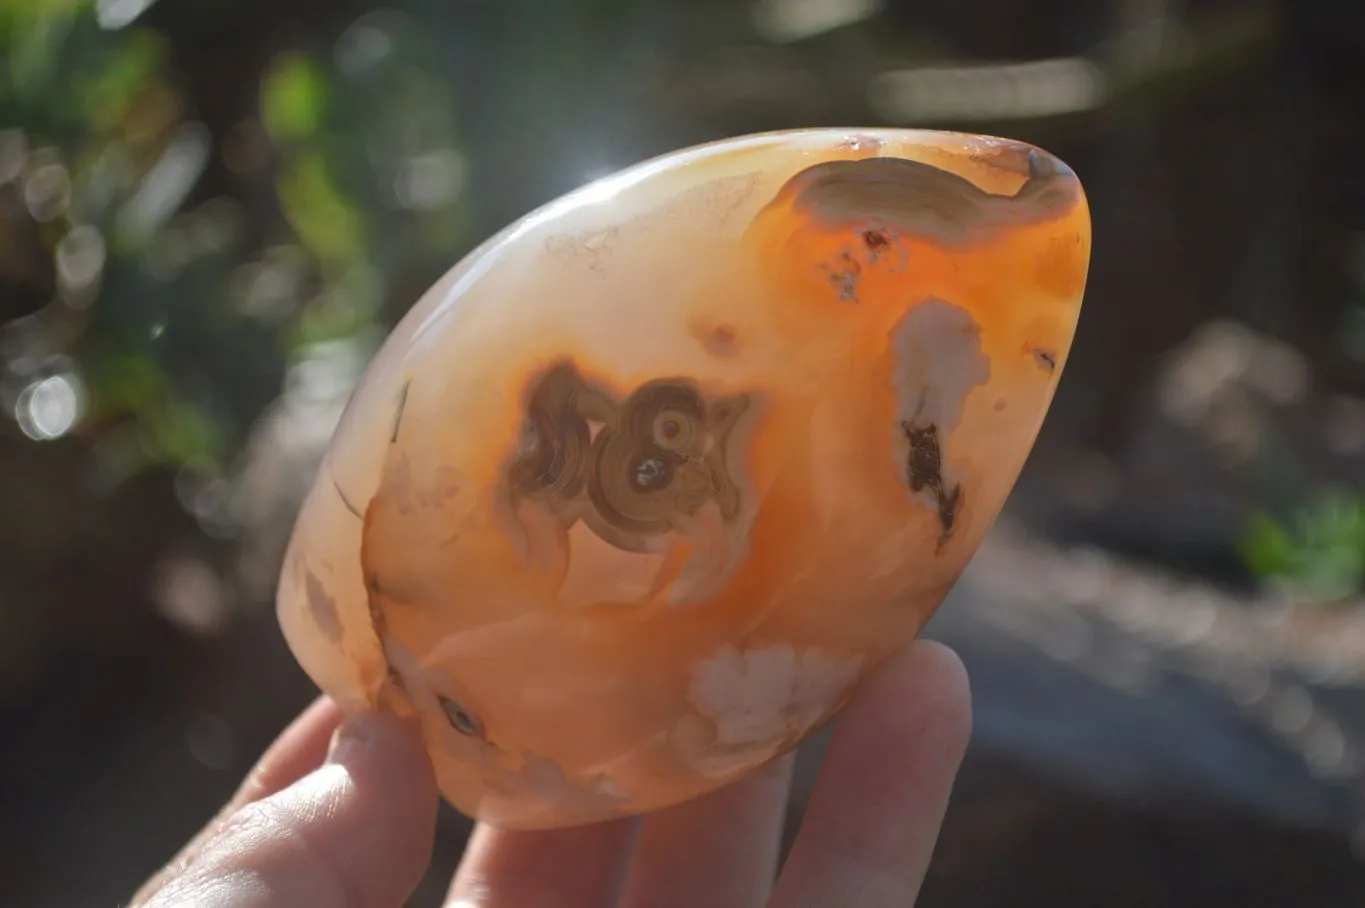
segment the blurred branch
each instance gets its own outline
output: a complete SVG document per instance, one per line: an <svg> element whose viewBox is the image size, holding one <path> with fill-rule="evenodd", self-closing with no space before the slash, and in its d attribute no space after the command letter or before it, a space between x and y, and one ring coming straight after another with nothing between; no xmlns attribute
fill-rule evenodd
<svg viewBox="0 0 1365 908"><path fill-rule="evenodd" d="M1015 120L1041 121L1129 112L1134 106L1158 105L1195 92L1222 75L1249 66L1271 49L1278 34L1278 19L1269 5L1218 15L1176 30L1170 40L1155 43L1125 34L1099 44L1084 56L1046 61L1012 62L961 61L914 35L889 30L877 19L862 19L844 26L841 40L879 49L873 60L854 64L842 50L846 44L815 40L775 47L750 44L713 51L675 67L659 90L659 103L681 108L694 116L713 120L739 116L774 123L857 122L898 126L948 124L970 129Z"/></svg>

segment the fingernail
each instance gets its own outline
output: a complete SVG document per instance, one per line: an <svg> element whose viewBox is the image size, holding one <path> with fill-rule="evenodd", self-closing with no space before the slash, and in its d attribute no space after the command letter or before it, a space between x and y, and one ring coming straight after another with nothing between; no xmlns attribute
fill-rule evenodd
<svg viewBox="0 0 1365 908"><path fill-rule="evenodd" d="M333 734L325 762L329 764L346 764L365 751L371 740L372 736L366 716L354 716L343 721Z"/></svg>

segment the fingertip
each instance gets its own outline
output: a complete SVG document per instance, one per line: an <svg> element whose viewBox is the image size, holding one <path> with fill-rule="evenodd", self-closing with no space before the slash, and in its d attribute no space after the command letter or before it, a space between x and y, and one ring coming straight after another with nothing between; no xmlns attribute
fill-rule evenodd
<svg viewBox="0 0 1365 908"><path fill-rule="evenodd" d="M827 757L834 767L859 766L861 771L852 773L852 778L897 778L907 771L921 779L950 784L965 754L972 728L970 683L964 663L954 650L936 641L918 640L888 656L859 687L839 717Z"/></svg>
<svg viewBox="0 0 1365 908"><path fill-rule="evenodd" d="M880 713L888 704L903 703L913 699L916 705L915 713L920 722L933 726L933 737L961 757L971 736L973 720L970 678L964 662L956 651L937 641L921 639L890 657L869 680L865 690L859 693L867 700L866 710Z"/></svg>
<svg viewBox="0 0 1365 908"><path fill-rule="evenodd" d="M421 879L431 855L439 797L434 769L416 726L387 713L370 712L349 717L337 727L319 777L330 767L339 767L348 779L342 784L322 782L323 791L311 794L304 785L294 792L301 816L322 806L326 812L319 816L310 830L320 848L331 855L331 863L357 904L398 904L390 899L398 892L405 898Z"/></svg>
<svg viewBox="0 0 1365 908"><path fill-rule="evenodd" d="M936 642L920 641L890 656L862 683L840 715L800 831L771 903L782 908L823 904L896 905L911 904L922 882L971 732L970 685L964 664L954 651Z"/></svg>
<svg viewBox="0 0 1365 908"><path fill-rule="evenodd" d="M541 908L616 904L624 877L625 863L633 847L639 826L637 818L620 818L575 827L530 831L506 830L482 824L476 826L448 892L446 904L466 908Z"/></svg>
<svg viewBox="0 0 1365 908"><path fill-rule="evenodd" d="M318 766L326 752L329 741L345 717L330 698L323 696L315 699L279 736L262 755L230 802L229 808L234 809L246 803L269 796L295 782Z"/></svg>
<svg viewBox="0 0 1365 908"><path fill-rule="evenodd" d="M432 767L417 731L393 716L368 713L349 717L335 730L324 764L273 795L244 805L224 821L190 867L151 900L150 905L194 903L201 906L239 904L235 899L223 900L223 880L236 880L235 889L252 893L249 904L263 908L296 904L364 906L390 906L403 903L417 885L429 861L434 837L438 794Z"/></svg>
<svg viewBox="0 0 1365 908"><path fill-rule="evenodd" d="M141 906L169 880L181 875L198 857L205 845L217 835L224 822L244 806L272 795L297 781L318 767L323 760L334 732L344 717L334 702L326 696L319 696L292 721L261 755L227 803L174 857L147 879L134 895L129 908Z"/></svg>
<svg viewBox="0 0 1365 908"><path fill-rule="evenodd" d="M388 713L368 712L348 717L338 725L330 742L325 762L345 766L353 777L369 779L376 785L395 786L423 796L423 801L436 797L436 781L432 764L419 731L415 724Z"/></svg>

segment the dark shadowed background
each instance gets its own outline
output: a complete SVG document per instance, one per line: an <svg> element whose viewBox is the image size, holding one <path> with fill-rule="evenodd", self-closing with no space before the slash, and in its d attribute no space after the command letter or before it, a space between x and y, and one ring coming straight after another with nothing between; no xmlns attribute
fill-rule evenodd
<svg viewBox="0 0 1365 908"><path fill-rule="evenodd" d="M5 904L35 908L117 904L219 806L266 743L315 693L282 645L269 600L292 518L349 390L384 331L445 268L504 223L584 181L673 148L737 133L811 125L916 125L1000 133L1041 144L1071 162L1088 186L1096 224L1092 277L1076 346L1050 418L1005 516L929 630L961 651L973 675L977 727L922 907L1269 906L1356 908L1365 903L1365 79L1365 6L1354 0L397 0L383 5L355 0L8 0L0 5L0 816L0 868ZM468 827L445 811L432 875L412 905L434 905ZM819 740L803 752L803 791L819 758Z"/></svg>

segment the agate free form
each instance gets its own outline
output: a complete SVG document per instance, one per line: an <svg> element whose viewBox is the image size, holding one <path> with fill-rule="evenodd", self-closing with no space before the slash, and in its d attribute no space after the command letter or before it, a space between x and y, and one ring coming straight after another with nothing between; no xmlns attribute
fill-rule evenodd
<svg viewBox="0 0 1365 908"><path fill-rule="evenodd" d="M665 807L728 783L795 745L837 712L864 673L916 635L961 573L1006 499L1035 439L1068 355L1087 277L1091 223L1076 175L1049 153L1009 140L934 132L817 130L744 137L664 156L587 186L537 211L482 245L429 291L391 334L355 392L297 523L279 586L279 617L292 651L317 684L347 709L382 708L418 721L445 796L464 813L511 828L559 827Z"/></svg>

